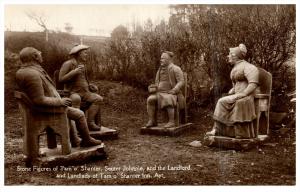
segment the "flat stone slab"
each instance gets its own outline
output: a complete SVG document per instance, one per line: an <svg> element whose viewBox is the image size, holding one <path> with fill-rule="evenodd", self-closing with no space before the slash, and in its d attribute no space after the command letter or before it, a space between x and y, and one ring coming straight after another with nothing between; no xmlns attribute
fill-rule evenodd
<svg viewBox="0 0 300 192"><path fill-rule="evenodd" d="M193 147L202 147L202 143L199 141L196 140L189 143L189 145Z"/></svg>
<svg viewBox="0 0 300 192"><path fill-rule="evenodd" d="M151 127L149 128L143 127L140 129L140 133L143 134L155 135L170 136L177 136L181 134L191 128L192 128L192 123L185 123L187 124L182 124L176 127L168 128L166 128L162 127L166 124L157 124L159 125L155 127Z"/></svg>
<svg viewBox="0 0 300 192"><path fill-rule="evenodd" d="M118 131L114 129L109 128L102 126L101 125L101 130L99 131L91 131L89 132L91 136L97 139L106 140L113 139L117 139L118 137L119 131Z"/></svg>
<svg viewBox="0 0 300 192"><path fill-rule="evenodd" d="M104 159L106 158L106 154L104 148L104 143L100 144L102 145L99 145L91 147L83 147L71 148L71 153L67 155L62 155L61 152L61 145L58 145L56 149L51 149L44 147L45 148L40 148L40 152L41 156L32 164L36 165L45 166L67 165L83 164L90 160L97 160Z"/></svg>
<svg viewBox="0 0 300 192"><path fill-rule="evenodd" d="M204 139L204 145L212 147L215 147L228 149L243 150L247 150L256 146L262 143L268 139L268 136L266 135L260 135L256 138L246 139L239 139L227 137L219 136L205 136Z"/></svg>

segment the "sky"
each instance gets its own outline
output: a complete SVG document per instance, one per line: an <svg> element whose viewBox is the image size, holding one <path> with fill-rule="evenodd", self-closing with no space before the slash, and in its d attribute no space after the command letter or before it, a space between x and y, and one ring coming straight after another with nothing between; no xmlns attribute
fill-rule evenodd
<svg viewBox="0 0 300 192"><path fill-rule="evenodd" d="M56 31L65 31L65 23L70 23L73 27L72 33L79 35L93 35L110 36L110 34L114 28L121 24L129 28L132 27L132 23L139 23L143 25L149 17L154 23L159 23L162 19L167 21L169 17L169 10L167 4L153 5L154 4L148 5L105 5L101 5L4 5L4 29L12 31L42 31L43 29L25 14L29 12L33 12L44 17L46 21L48 29Z"/></svg>

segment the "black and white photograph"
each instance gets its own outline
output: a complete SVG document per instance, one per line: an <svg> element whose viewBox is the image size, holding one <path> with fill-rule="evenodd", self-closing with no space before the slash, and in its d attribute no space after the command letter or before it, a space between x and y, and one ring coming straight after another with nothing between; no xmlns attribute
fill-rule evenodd
<svg viewBox="0 0 300 192"><path fill-rule="evenodd" d="M3 81L3 121L4 187L15 186L51 186L191 186L201 190L201 186L274 186L277 191L283 185L291 191L296 191L296 0L278 4L274 1L269 4L247 4L209 3L182 1L153 3L98 3L80 2L50 3L30 3L20 2L11 4L7 2L3 4Z"/></svg>

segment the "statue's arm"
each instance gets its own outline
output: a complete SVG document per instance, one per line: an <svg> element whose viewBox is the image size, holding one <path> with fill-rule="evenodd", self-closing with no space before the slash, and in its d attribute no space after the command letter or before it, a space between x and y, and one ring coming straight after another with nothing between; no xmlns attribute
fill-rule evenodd
<svg viewBox="0 0 300 192"><path fill-rule="evenodd" d="M234 86L235 88L235 84L236 83L232 82L232 88L229 90L228 94L230 95L235 94L235 90Z"/></svg>
<svg viewBox="0 0 300 192"><path fill-rule="evenodd" d="M64 83L71 80L74 77L78 74L77 70L74 69L73 71L71 68L71 63L64 63L61 68L59 74L59 81L60 83Z"/></svg>
<svg viewBox="0 0 300 192"><path fill-rule="evenodd" d="M30 73L32 74L25 74L17 75L17 78L16 78L19 85L25 92L34 104L40 106L63 106L61 98L49 97L45 96L44 91L42 80L39 75Z"/></svg>
<svg viewBox="0 0 300 192"><path fill-rule="evenodd" d="M254 92L258 85L256 84L258 83L249 83L247 87L246 86L246 90L245 88L241 93L245 95L246 96L248 96Z"/></svg>
<svg viewBox="0 0 300 192"><path fill-rule="evenodd" d="M174 90L176 94L180 92L181 89L184 85L184 76L182 70L178 67L179 68L175 68L174 73L175 71L175 76L177 84L175 86L172 90Z"/></svg>
<svg viewBox="0 0 300 192"><path fill-rule="evenodd" d="M161 70L158 70L155 77L155 83L158 87L159 81L159 71Z"/></svg>
<svg viewBox="0 0 300 192"><path fill-rule="evenodd" d="M247 86L242 92L238 93L240 99L241 98L251 95L255 90L258 86L259 71L258 70L254 65L250 65L244 68L244 74L247 80L248 84Z"/></svg>

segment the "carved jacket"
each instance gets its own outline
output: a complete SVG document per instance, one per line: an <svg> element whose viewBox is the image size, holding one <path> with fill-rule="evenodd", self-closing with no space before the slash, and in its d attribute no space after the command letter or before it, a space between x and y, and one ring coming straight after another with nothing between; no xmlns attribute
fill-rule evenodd
<svg viewBox="0 0 300 192"><path fill-rule="evenodd" d="M33 64L34 65L29 65L22 67L17 71L16 76L17 85L19 86L20 90L27 94L27 95L35 105L46 106L60 106L62 105L61 100L61 98L55 87L53 82L49 76L43 68L39 65L35 65Z"/></svg>
<svg viewBox="0 0 300 192"><path fill-rule="evenodd" d="M174 90L176 94L177 92L178 100L180 108L184 108L185 106L184 97L181 90L183 87L185 82L183 73L180 67L172 63L171 62L168 66L168 70L169 80L173 91ZM157 85L159 84L160 78L160 69L161 69L160 67L156 74L155 83Z"/></svg>
<svg viewBox="0 0 300 192"><path fill-rule="evenodd" d="M64 62L60 70L59 75L59 81L62 83L64 83L64 88L65 90L77 93L82 92L89 92L89 82L87 78L86 71L82 72L84 73L77 74L73 72L74 68L75 70L79 64L76 60L77 59L73 58L69 60L65 62Z"/></svg>

